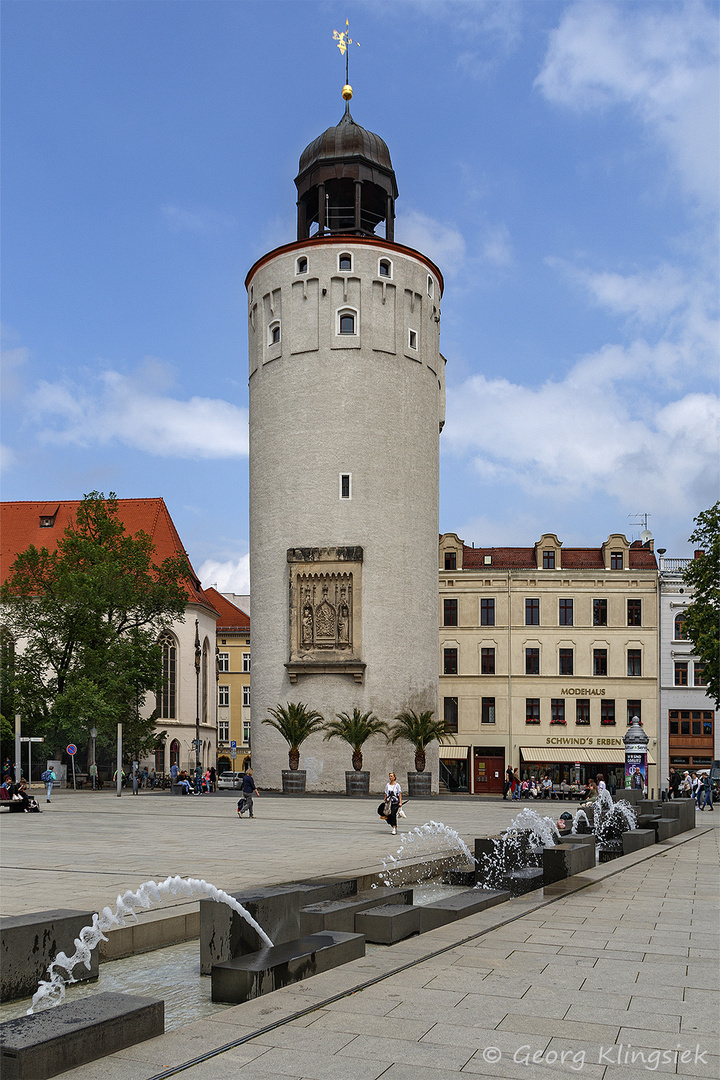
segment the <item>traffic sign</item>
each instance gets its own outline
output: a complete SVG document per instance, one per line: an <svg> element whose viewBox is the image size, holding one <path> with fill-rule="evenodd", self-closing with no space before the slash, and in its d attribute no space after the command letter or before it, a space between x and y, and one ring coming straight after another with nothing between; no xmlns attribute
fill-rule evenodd
<svg viewBox="0 0 720 1080"><path fill-rule="evenodd" d="M75 755L77 751L77 748L75 744L69 744L66 749L67 749L67 753L71 756Z"/></svg>
<svg viewBox="0 0 720 1080"><path fill-rule="evenodd" d="M234 760L237 756L237 749L233 748L230 752L231 759Z"/></svg>
<svg viewBox="0 0 720 1080"><path fill-rule="evenodd" d="M20 742L22 743L26 742L30 743L37 742L44 742L44 737L21 737Z"/></svg>
<svg viewBox="0 0 720 1080"><path fill-rule="evenodd" d="M230 745L232 750L237 748L237 743L235 740L231 740Z"/></svg>

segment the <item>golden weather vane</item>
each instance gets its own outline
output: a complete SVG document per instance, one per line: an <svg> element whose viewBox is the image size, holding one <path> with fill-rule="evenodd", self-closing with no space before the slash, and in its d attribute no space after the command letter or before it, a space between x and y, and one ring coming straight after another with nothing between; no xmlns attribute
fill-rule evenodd
<svg viewBox="0 0 720 1080"><path fill-rule="evenodd" d="M333 40L337 42L337 46L341 53L345 57L346 71L346 86L343 91L343 96L347 100L352 96L352 92L349 87L349 46L354 43L359 47L360 43L350 37L349 30L349 20L346 19L346 30L342 32L333 31ZM349 96L345 94L345 89L350 90Z"/></svg>

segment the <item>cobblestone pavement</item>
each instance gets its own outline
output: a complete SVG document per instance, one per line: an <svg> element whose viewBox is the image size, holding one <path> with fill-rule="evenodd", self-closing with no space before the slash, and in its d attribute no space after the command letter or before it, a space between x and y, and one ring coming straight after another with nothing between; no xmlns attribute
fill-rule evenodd
<svg viewBox="0 0 720 1080"><path fill-rule="evenodd" d="M459 1074L536 1079L538 1075L633 1080L653 1072L690 1077L720 1077L718 1030L718 830L712 814L697 814L698 830L588 871L570 884L535 893L387 949L374 949L365 958L62 1075L72 1080L147 1080L176 1074L188 1077L251 1080L451 1080ZM3 912L90 903L102 891L101 903L148 878L177 873L202 876L226 890L306 876L369 871L403 839L389 836L374 815L374 802L312 797L293 802L260 795L255 821L238 821L230 798L189 799L58 793L45 815L2 816ZM497 832L518 810L506 803L444 800L408 805L408 827L434 817L457 829L465 838Z"/></svg>

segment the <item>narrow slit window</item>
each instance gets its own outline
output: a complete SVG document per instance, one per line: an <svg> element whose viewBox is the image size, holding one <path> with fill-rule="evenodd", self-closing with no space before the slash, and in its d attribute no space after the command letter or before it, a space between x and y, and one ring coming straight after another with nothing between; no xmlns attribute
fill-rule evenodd
<svg viewBox="0 0 720 1080"><path fill-rule="evenodd" d="M351 474L342 473L344 474L340 474L340 499L351 499Z"/></svg>

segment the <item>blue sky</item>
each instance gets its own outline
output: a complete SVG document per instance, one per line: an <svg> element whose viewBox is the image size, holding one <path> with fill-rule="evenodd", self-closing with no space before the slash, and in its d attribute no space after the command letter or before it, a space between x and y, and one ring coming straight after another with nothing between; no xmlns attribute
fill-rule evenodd
<svg viewBox="0 0 720 1080"><path fill-rule="evenodd" d="M295 238L294 178L304 145L342 116L343 61L331 37L350 18L354 118L389 144L399 187L396 239L430 254L445 274L441 347L447 359L448 415L441 443L441 531L455 531L469 544L530 546L544 532L556 532L565 545L599 545L612 531L639 537L638 515L647 513L656 544L684 557L694 516L718 498L718 3L553 2L317 3L304 2L11 0L3 3L3 499L71 499L96 488L123 497L163 496L204 584L247 590L247 358L245 272L262 253Z"/></svg>

